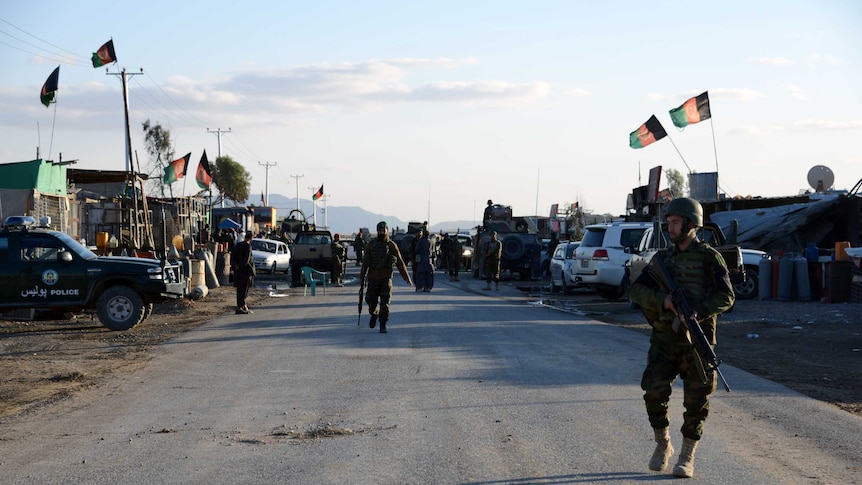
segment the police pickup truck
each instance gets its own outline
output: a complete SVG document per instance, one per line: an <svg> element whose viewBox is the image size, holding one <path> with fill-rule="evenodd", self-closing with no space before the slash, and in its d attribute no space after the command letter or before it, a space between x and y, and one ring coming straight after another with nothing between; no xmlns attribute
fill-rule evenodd
<svg viewBox="0 0 862 485"><path fill-rule="evenodd" d="M296 235L294 241L290 246L291 256L290 264L292 286L296 287L302 284L301 277L301 270L302 266L308 266L318 271L330 273L333 267L333 260L331 244L333 239L330 231L312 229L300 231Z"/></svg>
<svg viewBox="0 0 862 485"><path fill-rule="evenodd" d="M50 218L43 218L38 226L34 218L27 216L14 216L6 219L4 227L0 231L0 279L4 282L0 287L0 312L17 311L30 311L30 317L37 315L60 315L94 309L102 324L112 330L128 330L150 316L154 304L185 297L187 285L181 265L147 258L98 256L65 233L49 229Z"/></svg>

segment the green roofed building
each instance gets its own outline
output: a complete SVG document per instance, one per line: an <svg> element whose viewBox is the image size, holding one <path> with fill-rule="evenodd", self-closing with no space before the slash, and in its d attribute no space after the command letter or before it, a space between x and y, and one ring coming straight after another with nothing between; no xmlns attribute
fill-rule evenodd
<svg viewBox="0 0 862 485"><path fill-rule="evenodd" d="M9 216L18 215L29 215L38 218L48 216L52 219L51 226L68 232L69 202L67 194L67 164L39 159L28 161L0 164L0 224Z"/></svg>

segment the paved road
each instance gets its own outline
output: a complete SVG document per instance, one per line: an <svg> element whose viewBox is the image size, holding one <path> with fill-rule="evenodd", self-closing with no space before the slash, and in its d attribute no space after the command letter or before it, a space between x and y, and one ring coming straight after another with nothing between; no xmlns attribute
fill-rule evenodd
<svg viewBox="0 0 862 485"><path fill-rule="evenodd" d="M251 315L225 315L162 346L147 367L32 414L7 421L0 428L0 483L219 483L386 484L419 483L492 485L501 484L630 483L672 480L669 474L649 472L645 465L653 447L638 385L647 346L644 335L538 305L506 283L500 291L485 291L468 277L455 287L438 276L438 286L430 293L416 293L398 282L389 334L369 330L365 314L357 327L356 285L327 289L327 295L274 297ZM703 483L772 484L861 483L862 420L851 415L734 368L723 367L734 393L718 392L696 462L696 477ZM681 424L681 388L677 388L672 401L673 429ZM681 438L674 429L673 441L678 450Z"/></svg>

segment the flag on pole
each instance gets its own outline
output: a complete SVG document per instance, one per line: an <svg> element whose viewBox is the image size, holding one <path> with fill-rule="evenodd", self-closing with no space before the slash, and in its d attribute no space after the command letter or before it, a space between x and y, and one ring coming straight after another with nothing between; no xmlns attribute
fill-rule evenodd
<svg viewBox="0 0 862 485"><path fill-rule="evenodd" d="M266 202L265 197L263 192L261 192L261 202L264 207L266 206Z"/></svg>
<svg viewBox="0 0 862 485"><path fill-rule="evenodd" d="M196 172L196 181L198 185L201 189L209 189L212 181L211 173L205 150L204 150Z"/></svg>
<svg viewBox="0 0 862 485"><path fill-rule="evenodd" d="M192 153L188 153L187 155L168 164L164 169L165 173L163 177L164 184L170 184L184 177L186 173L189 160Z"/></svg>
<svg viewBox="0 0 862 485"><path fill-rule="evenodd" d="M94 68L97 68L118 61L114 49L113 40L111 39L100 47L92 56L92 63Z"/></svg>
<svg viewBox="0 0 862 485"><path fill-rule="evenodd" d="M40 95L41 102L45 107L49 107L50 103L54 100L55 94L58 88L59 69L59 65L49 76L43 85Z"/></svg>
<svg viewBox="0 0 862 485"><path fill-rule="evenodd" d="M710 106L707 91L697 96L689 99L680 106L669 111L673 123L676 127L683 128L690 124L693 124L711 118Z"/></svg>
<svg viewBox="0 0 862 485"><path fill-rule="evenodd" d="M313 201L315 201L319 199L323 196L324 192L323 193L324 190L323 183L313 196Z"/></svg>
<svg viewBox="0 0 862 485"><path fill-rule="evenodd" d="M666 132L654 114L647 121L636 130L630 133L630 147L636 149L645 147L667 136Z"/></svg>

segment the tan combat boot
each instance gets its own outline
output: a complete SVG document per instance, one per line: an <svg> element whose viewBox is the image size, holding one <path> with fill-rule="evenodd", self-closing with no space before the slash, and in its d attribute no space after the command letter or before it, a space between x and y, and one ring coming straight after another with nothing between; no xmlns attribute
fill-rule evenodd
<svg viewBox="0 0 862 485"><path fill-rule="evenodd" d="M656 447L649 462L649 469L653 471L662 471L668 464L669 458L673 455L674 451L670 441L669 428L663 428L661 429L654 429Z"/></svg>
<svg viewBox="0 0 862 485"><path fill-rule="evenodd" d="M684 438L682 447L679 459L673 470L673 476L683 478L689 478L693 476L694 467L693 463L694 459L694 455L698 444L698 441L688 438Z"/></svg>

